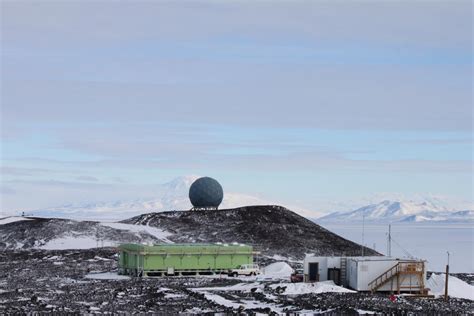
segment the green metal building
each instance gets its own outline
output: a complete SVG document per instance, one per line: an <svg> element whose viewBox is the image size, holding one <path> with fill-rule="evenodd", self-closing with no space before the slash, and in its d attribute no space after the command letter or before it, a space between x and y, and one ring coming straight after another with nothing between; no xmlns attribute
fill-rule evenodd
<svg viewBox="0 0 474 316"><path fill-rule="evenodd" d="M229 269L234 269L244 264L252 264L254 252L252 246L237 244L158 244L149 246L138 244L123 244L118 247L119 251L118 269L120 274L139 276L195 275L202 274L212 274L225 272Z"/></svg>

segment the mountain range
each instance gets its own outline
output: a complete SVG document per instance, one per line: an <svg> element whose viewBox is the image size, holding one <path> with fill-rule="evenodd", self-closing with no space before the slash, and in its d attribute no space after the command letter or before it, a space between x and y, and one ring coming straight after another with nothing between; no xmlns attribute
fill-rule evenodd
<svg viewBox="0 0 474 316"><path fill-rule="evenodd" d="M200 176L190 175L176 178L169 182L157 186L154 197L129 200L107 201L101 202L70 204L54 207L29 211L25 215L41 217L67 218L74 219L106 220L110 221L121 220L144 213L169 211L176 210L190 210L192 206L189 200L188 194L191 184ZM242 193L224 191L224 199L219 208L225 209L236 208L251 205L268 205L275 204L275 201L270 201L264 198L253 195ZM321 213L313 211L294 205L290 205L290 207L299 214L310 218L322 215ZM18 213L10 215L21 215Z"/></svg>
<svg viewBox="0 0 474 316"><path fill-rule="evenodd" d="M457 204L450 200L432 196L417 196L413 199L408 199L400 195L391 195L389 199L383 199L383 195L374 197L370 200L350 204L358 206L346 206L344 211L324 213L318 211L318 204L312 210L280 201L274 201L250 194L231 192L224 190L224 200L219 208L226 209L236 208L251 205L271 205L276 203L286 205L300 215L321 222L347 222L362 221L387 223L392 222L453 222L474 221L474 208L472 203L465 203ZM145 213L178 210L188 210L192 207L189 201L188 192L191 185L199 176L190 175L176 178L169 182L157 186L153 197L131 200L123 200L62 205L62 206L36 210L27 212L28 216L80 219L118 221Z"/></svg>
<svg viewBox="0 0 474 316"><path fill-rule="evenodd" d="M381 202L361 207L351 211L339 212L335 212L317 219L318 222L361 222L361 221L386 223L391 222L471 222L474 221L474 210L456 210L450 209L445 206L434 203L430 201L395 201L385 200Z"/></svg>

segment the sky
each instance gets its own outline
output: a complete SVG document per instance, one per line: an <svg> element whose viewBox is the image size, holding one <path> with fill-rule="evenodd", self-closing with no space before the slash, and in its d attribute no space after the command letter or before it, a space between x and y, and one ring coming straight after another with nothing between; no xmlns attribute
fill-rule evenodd
<svg viewBox="0 0 474 316"><path fill-rule="evenodd" d="M472 1L178 1L5 1L1 4L1 170L0 193L2 211L31 210L71 203L152 197L157 185L183 175L207 175L218 179L227 191L250 193L316 210L330 211L322 201L343 201L390 193L409 195L428 194L473 201L473 182Z"/></svg>

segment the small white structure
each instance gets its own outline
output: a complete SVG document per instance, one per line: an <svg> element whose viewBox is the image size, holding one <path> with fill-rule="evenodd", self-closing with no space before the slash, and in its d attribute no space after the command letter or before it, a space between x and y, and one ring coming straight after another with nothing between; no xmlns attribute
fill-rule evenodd
<svg viewBox="0 0 474 316"><path fill-rule="evenodd" d="M426 272L423 260L409 259L403 259L383 256L361 257L326 257L306 256L304 263L304 278L305 282L314 282L330 280L334 281L336 284L348 287L358 291L368 291L413 292L423 293L425 288Z"/></svg>

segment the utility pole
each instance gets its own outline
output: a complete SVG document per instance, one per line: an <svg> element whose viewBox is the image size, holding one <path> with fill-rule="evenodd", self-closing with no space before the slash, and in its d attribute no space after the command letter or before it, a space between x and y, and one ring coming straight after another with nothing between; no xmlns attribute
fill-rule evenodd
<svg viewBox="0 0 474 316"><path fill-rule="evenodd" d="M391 233L391 224L389 224L389 227L387 237L387 256L390 257L391 257L391 240L392 242Z"/></svg>
<svg viewBox="0 0 474 316"><path fill-rule="evenodd" d="M448 259L446 267L446 271L445 288L445 301L448 301L448 289L449 271L449 264L450 254L448 250L447 253L447 259Z"/></svg>
<svg viewBox="0 0 474 316"><path fill-rule="evenodd" d="M361 252L363 257L364 255L364 243L365 243L364 239L365 235L364 237L365 227L365 213L363 213L362 230L362 247Z"/></svg>

